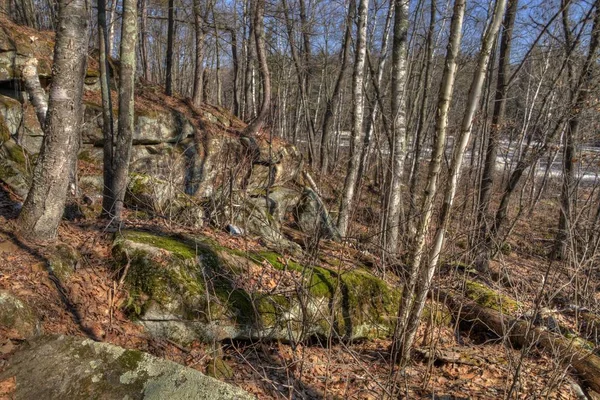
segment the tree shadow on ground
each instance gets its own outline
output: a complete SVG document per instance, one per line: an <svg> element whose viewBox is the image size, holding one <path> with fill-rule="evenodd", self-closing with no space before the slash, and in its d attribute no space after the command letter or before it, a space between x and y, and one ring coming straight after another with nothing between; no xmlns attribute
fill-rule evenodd
<svg viewBox="0 0 600 400"><path fill-rule="evenodd" d="M20 239L12 232L3 228L0 228L0 235L4 236L6 240L10 240L13 244L25 251L44 266L45 270L57 293L65 309L70 315L72 320L79 328L81 332L91 339L98 341L102 340L90 327L86 326L82 315L73 302L69 297L68 292L63 283L55 274L52 269L49 261L38 249L31 245L24 242Z"/></svg>

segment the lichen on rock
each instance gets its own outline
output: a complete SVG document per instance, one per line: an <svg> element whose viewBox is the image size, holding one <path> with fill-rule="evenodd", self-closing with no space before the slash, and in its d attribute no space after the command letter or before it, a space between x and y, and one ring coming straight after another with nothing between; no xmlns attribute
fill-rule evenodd
<svg viewBox="0 0 600 400"><path fill-rule="evenodd" d="M52 398L57 399L112 399L116 400L129 399L159 400L166 399L176 400L193 399L217 400L234 399L249 399L254 398L243 390L205 375L196 370L135 350L128 350L106 343L95 342L89 339L64 336L43 336L29 342L12 357L7 367L0 375L0 381L15 376L17 384L14 399Z"/></svg>

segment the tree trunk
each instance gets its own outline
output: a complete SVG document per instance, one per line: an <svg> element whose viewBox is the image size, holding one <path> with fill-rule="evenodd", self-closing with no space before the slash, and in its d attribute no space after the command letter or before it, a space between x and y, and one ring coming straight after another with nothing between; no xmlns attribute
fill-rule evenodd
<svg viewBox="0 0 600 400"><path fill-rule="evenodd" d="M386 94L381 95L381 85L383 80L383 76L387 60L387 56L389 40L389 33L391 26L392 19L394 15L394 0L390 0L390 4L384 27L380 52L381 56L379 62L378 68L376 73L370 61L371 59L369 51L367 54L367 59L372 80L373 85L375 89L375 98L372 102L371 114L367 122L367 127L362 150L359 166L357 185L360 189L366 167L371 149L371 141L375 130L375 126L378 118L382 99Z"/></svg>
<svg viewBox="0 0 600 400"><path fill-rule="evenodd" d="M428 102L429 97L431 68L433 63L434 47L433 38L435 31L436 9L436 0L431 0L429 25L426 42L426 50L423 87L423 91L417 123L417 129L414 140L414 147L411 171L409 182L410 204L409 219L410 231L414 232L414 222L416 210L416 188L420 171L420 165L421 145L423 141L423 136L426 131Z"/></svg>
<svg viewBox="0 0 600 400"><path fill-rule="evenodd" d="M421 206L421 217L418 222L417 231L411 251L411 257L410 274L404 286L402 299L398 314L398 323L394 338L393 356L402 364L407 363L413 338L409 334L408 327L409 317L418 321L420 314L411 316L414 300L414 294L418 279L427 234L429 230L442 162L445 150L449 111L452 99L462 36L462 29L465 11L465 0L455 0L453 14L450 29L450 36L447 48L446 58L437 105L435 134L431 158L428 171L427 184Z"/></svg>
<svg viewBox="0 0 600 400"><path fill-rule="evenodd" d="M47 115L43 141L33 175L32 185L23 206L17 223L20 234L28 239L51 240L56 237L58 226L63 215L70 175L76 164L76 157L79 145L79 137L83 119L82 106L83 82L86 70L88 35L88 15L87 2L83 0L59 0L59 22L55 42L52 83L49 96L49 106Z"/></svg>
<svg viewBox="0 0 600 400"><path fill-rule="evenodd" d="M136 64L136 44L138 39L137 20L137 0L123 0L123 12L121 33L119 91L119 109L117 138L113 140L112 159L110 163L112 182L105 182L111 196L111 200L106 200L106 206L105 210L114 223L120 224L124 199L128 181L129 164L134 128L134 91Z"/></svg>
<svg viewBox="0 0 600 400"><path fill-rule="evenodd" d="M168 25L167 38L166 61L166 76L165 91L166 95L171 96L173 95L173 64L174 60L173 53L174 47L175 25L174 10L175 12L174 0L168 0Z"/></svg>
<svg viewBox="0 0 600 400"><path fill-rule="evenodd" d="M334 114L338 108L340 102L341 92L344 85L346 75L348 67L351 50L352 38L352 28L355 12L355 1L351 0L349 6L344 39L341 54L341 61L340 70L337 77L331 97L327 100L322 129L320 157L320 169L322 173L326 173L329 169L329 159L331 135L334 128L335 115Z"/></svg>
<svg viewBox="0 0 600 400"><path fill-rule="evenodd" d="M260 131L265 123L270 110L271 91L270 76L268 67L266 50L265 45L264 14L265 0L255 0L256 4L254 8L254 15L253 28L260 74L262 79L263 95L260 111L255 120L248 125L244 132L244 136L253 136Z"/></svg>
<svg viewBox="0 0 600 400"><path fill-rule="evenodd" d="M203 98L203 72L204 50L204 34L203 19L200 6L200 0L194 0L194 18L195 40L195 58L194 81L192 102L197 108L201 105Z"/></svg>
<svg viewBox="0 0 600 400"><path fill-rule="evenodd" d="M103 172L104 182L103 193L102 216L109 217L114 201L114 196L112 191L113 173L113 169L112 164L115 138L114 133L112 102L110 86L110 70L108 62L108 48L109 50L106 14L106 4L105 0L98 0L98 23L99 45L100 80L101 84L102 106L104 147L103 160Z"/></svg>
<svg viewBox="0 0 600 400"><path fill-rule="evenodd" d="M367 24L369 0L360 0L358 11L358 20L355 59L352 87L353 117L350 150L347 172L344 184L342 200L340 205L337 226L341 236L346 236L347 234L357 178L359 160L363 138L364 94L364 90L363 86L366 52L366 44Z"/></svg>
<svg viewBox="0 0 600 400"><path fill-rule="evenodd" d="M563 181L561 189L561 207L559 215L558 231L555 240L552 256L556 259L566 259L572 227L571 222L572 206L573 200L576 196L575 187L575 176L574 161L576 150L576 143L580 122L581 111L585 104L589 91L587 87L591 78L594 63L586 62L587 69L582 70L580 78L583 78L585 83L577 89L577 93L572 94L574 102L572 115L568 122L564 136L563 167L562 175ZM599 40L600 20L600 0L596 0L594 7L596 8L594 21L592 29L588 58L593 57ZM563 9L563 26L567 43L567 52L571 43L568 19L569 8L567 3ZM570 70L572 61L568 60Z"/></svg>
<svg viewBox="0 0 600 400"><path fill-rule="evenodd" d="M236 28L235 26L230 30L231 38L232 66L233 66L233 111L235 116L239 118L240 116L240 104L239 81L239 69L238 52L237 39Z"/></svg>
<svg viewBox="0 0 600 400"><path fill-rule="evenodd" d="M489 135L486 152L480 187L477 214L478 238L472 242L479 247L484 247L486 243L481 243L485 238L489 230L488 218L489 206L493 186L498 146L502 130L505 111L508 86L508 75L510 67L510 60L513 28L518 7L518 0L509 0L508 6L502 29L502 36L500 46L499 64L497 78L491 129ZM478 267L483 270L487 270L487 264L477 263ZM487 251L485 247L482 251Z"/></svg>
<svg viewBox="0 0 600 400"><path fill-rule="evenodd" d="M395 8L392 65L392 97L391 102L393 146L391 154L391 171L386 208L386 231L384 235L383 247L391 256L397 252L399 239L402 196L401 190L405 156L406 114L406 101L405 88L406 82L407 44L408 26L409 20L408 16L409 6L408 0L395 0Z"/></svg>
<svg viewBox="0 0 600 400"><path fill-rule="evenodd" d="M151 80L150 66L148 58L148 54L147 45L148 41L147 32L147 0L140 0L140 4L141 8L140 13L140 46L141 60L143 71L143 78L147 81Z"/></svg>
<svg viewBox="0 0 600 400"><path fill-rule="evenodd" d="M37 67L38 62L36 58L31 57L25 60L22 66L22 76L25 83L25 88L29 96L31 102L34 107L39 122L42 129L44 129L45 121L48 108L48 104L46 98L46 94L40 83Z"/></svg>
<svg viewBox="0 0 600 400"><path fill-rule="evenodd" d="M108 38L107 57L113 57L115 29L116 12L117 4L118 0L112 0L110 7L110 17L108 29Z"/></svg>

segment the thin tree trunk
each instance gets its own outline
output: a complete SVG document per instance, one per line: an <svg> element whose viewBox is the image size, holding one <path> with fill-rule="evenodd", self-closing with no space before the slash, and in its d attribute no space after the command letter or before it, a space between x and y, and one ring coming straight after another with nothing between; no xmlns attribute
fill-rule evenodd
<svg viewBox="0 0 600 400"><path fill-rule="evenodd" d="M322 173L326 173L329 169L329 161L331 134L334 127L335 116L334 114L337 109L340 102L342 88L343 88L348 67L351 50L352 40L352 25L355 13L355 1L351 0L349 7L343 44L341 55L341 63L340 68L331 97L327 100L322 129L320 159L320 169Z"/></svg>
<svg viewBox="0 0 600 400"><path fill-rule="evenodd" d="M138 39L137 16L137 0L123 0L123 12L121 32L120 63L119 90L119 105L118 128L116 140L113 140L114 146L112 153L111 167L112 171L112 182L105 182L105 186L109 184L113 202L107 201L107 214L116 223L120 223L127 184L131 149L134 129L134 96L136 61L136 44Z"/></svg>
<svg viewBox="0 0 600 400"><path fill-rule="evenodd" d="M257 58L259 66L259 71L262 79L263 91L262 101L260 111L257 117L247 127L244 132L244 136L253 136L260 131L265 123L270 110L271 90L270 75L268 67L266 50L265 45L264 14L265 0L255 0L256 4L254 8L254 36L256 47Z"/></svg>
<svg viewBox="0 0 600 400"><path fill-rule="evenodd" d="M167 38L166 61L166 76L165 91L166 95L171 96L173 95L173 63L174 59L173 54L174 47L175 25L174 10L175 12L174 0L168 0L168 23Z"/></svg>
<svg viewBox="0 0 600 400"><path fill-rule="evenodd" d="M409 5L408 0L395 0L394 32L392 62L392 97L391 102L393 145L390 157L391 161L391 172L386 209L386 219L387 224L383 244L386 251L393 256L397 251L399 238L402 201L402 181L405 157L406 117L406 100L405 89L406 83L407 45L408 25L409 21L408 12Z"/></svg>
<svg viewBox="0 0 600 400"><path fill-rule="evenodd" d="M108 57L112 57L113 53L115 30L116 11L117 5L118 0L112 0L110 7L110 17L108 29L108 42L107 53Z"/></svg>
<svg viewBox="0 0 600 400"><path fill-rule="evenodd" d="M147 46L148 39L147 34L147 0L140 0L140 4L141 8L140 13L140 47L141 59L143 71L143 78L147 81L151 81L150 69Z"/></svg>
<svg viewBox="0 0 600 400"><path fill-rule="evenodd" d="M192 102L194 106L199 107L203 100L203 72L204 50L204 34L203 19L200 6L200 0L194 0L194 18L195 40L195 59L194 80Z"/></svg>
<svg viewBox="0 0 600 400"><path fill-rule="evenodd" d="M586 81L572 97L575 101L572 116L568 122L564 136L563 168L562 173L563 182L561 189L561 207L559 215L558 231L555 240L552 256L556 259L565 259L567 255L572 227L571 226L571 219L573 200L576 196L574 161L576 150L576 143L580 122L581 109L585 106L585 102L588 96L587 82L591 79L587 74L591 74L592 64L589 64L589 68L583 71L581 75ZM596 9L589 50L588 59L598 45L598 30L600 30L600 0L597 0L594 6ZM563 8L563 25L567 47L567 52L571 44L569 21L569 8L567 3ZM569 75L572 75L572 63L569 58L568 63Z"/></svg>
<svg viewBox="0 0 600 400"><path fill-rule="evenodd" d="M369 0L360 0L358 11L358 19L355 61L352 86L353 94L352 98L353 106L353 118L349 160L347 172L344 184L342 200L340 205L337 226L342 237L347 235L357 178L359 160L363 138L364 96L364 90L363 85L366 54L366 41L368 10Z"/></svg>
<svg viewBox="0 0 600 400"><path fill-rule="evenodd" d="M414 294L417 283L427 235L431 221L435 197L437 193L438 183L446 142L449 111L452 99L457 68L457 64L462 36L462 29L465 11L465 0L455 0L450 30L450 36L447 48L445 65L440 88L437 105L435 134L434 138L433 149L428 171L427 184L421 206L421 217L418 222L417 231L411 251L411 262L409 275L405 282L401 304L399 308L397 329L394 336L394 346L393 353L395 360L403 364L407 363L414 336L409 333L409 322L420 319L420 312L413 312ZM426 278L424 284L428 283Z"/></svg>
<svg viewBox="0 0 600 400"><path fill-rule="evenodd" d="M110 211L114 202L113 185L113 160L114 142L116 138L114 132L112 102L110 86L110 70L108 62L108 51L109 47L106 14L106 4L105 0L98 0L98 22L99 44L99 53L100 75L102 102L103 132L104 143L103 162L103 170L104 184L103 193L102 216L106 217L110 217Z"/></svg>
<svg viewBox="0 0 600 400"><path fill-rule="evenodd" d="M29 96L31 102L34 107L39 122L42 129L44 129L45 121L48 108L48 104L46 98L46 94L40 83L37 67L38 60L32 57L27 59L22 66L22 76L25 83L25 88Z"/></svg>
<svg viewBox="0 0 600 400"><path fill-rule="evenodd" d="M371 60L370 53L367 51L367 58L371 73L372 81L373 85L376 89L371 114L367 122L367 127L360 160L357 185L360 189L362 178L367 165L368 157L371 151L371 142L374 132L380 109L381 96L380 98L382 80L387 60L387 56L389 39L389 33L394 12L394 0L390 0L390 4L384 27L380 52L381 56L379 62L378 68L376 74L370 60Z"/></svg>
<svg viewBox="0 0 600 400"><path fill-rule="evenodd" d="M478 239L472 242L478 246L482 246L481 240L485 238L489 229L488 219L489 207L493 186L498 148L500 138L503 127L508 86L507 80L510 67L510 61L513 29L518 7L518 0L509 0L508 6L502 29L502 36L500 46L499 65L498 69L492 122L486 149L486 153L480 187L477 214ZM482 263L477 263L478 267L482 267ZM482 268L486 270L487 266Z"/></svg>
<svg viewBox="0 0 600 400"><path fill-rule="evenodd" d="M236 28L235 26L230 30L231 38L232 66L233 68L233 111L235 116L240 117L240 104L239 81L239 69L238 52L237 39Z"/></svg>
<svg viewBox="0 0 600 400"><path fill-rule="evenodd" d="M63 215L70 175L76 164L76 157L79 145L79 137L83 119L82 99L83 91L83 82L86 70L88 35L88 13L87 2L83 0L59 0L59 28L56 35L54 54L52 84L49 96L49 106L47 115L43 141L33 175L32 185L25 201L17 222L20 234L27 239L51 240L56 237L58 226Z"/></svg>
<svg viewBox="0 0 600 400"><path fill-rule="evenodd" d="M416 188L420 171L420 158L424 132L426 132L427 114L427 106L430 88L430 80L431 68L433 63L434 47L433 38L435 31L436 9L436 0L431 0L429 25L426 42L426 58L424 72L423 91L417 123L417 130L415 135L412 165L409 182L410 204L409 219L410 231L414 231L414 220L416 209Z"/></svg>

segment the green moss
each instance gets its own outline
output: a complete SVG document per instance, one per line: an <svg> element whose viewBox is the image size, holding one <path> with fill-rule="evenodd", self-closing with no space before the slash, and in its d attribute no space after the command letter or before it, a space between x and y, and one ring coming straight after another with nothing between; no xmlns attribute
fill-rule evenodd
<svg viewBox="0 0 600 400"><path fill-rule="evenodd" d="M523 307L519 302L493 290L482 284L477 282L468 280L465 284L465 292L466 296L482 306L507 314L513 314Z"/></svg>
<svg viewBox="0 0 600 400"><path fill-rule="evenodd" d="M89 77L100 77L100 71L95 69L87 69L86 74L86 78Z"/></svg>
<svg viewBox="0 0 600 400"><path fill-rule="evenodd" d="M0 144L4 143L10 139L10 132L3 115L0 112Z"/></svg>
<svg viewBox="0 0 600 400"><path fill-rule="evenodd" d="M226 361L221 358L222 357L217 357L212 360L207 367L206 371L207 375L217 379L231 379L233 376L233 371Z"/></svg>
<svg viewBox="0 0 600 400"><path fill-rule="evenodd" d="M6 152L9 159L23 168L25 167L26 161L27 152L23 148L17 144L11 141L4 143L4 148Z"/></svg>
<svg viewBox="0 0 600 400"><path fill-rule="evenodd" d="M254 300L254 305L261 318L261 321L264 326L270 327L275 325L282 314L290 309L291 305L289 299L282 295L269 295L258 295Z"/></svg>
<svg viewBox="0 0 600 400"><path fill-rule="evenodd" d="M183 259L195 258L199 253L198 248L192 243L185 242L174 238L150 232L133 230L123 231L122 238L137 243L145 244L162 249L177 255Z"/></svg>
<svg viewBox="0 0 600 400"><path fill-rule="evenodd" d="M138 350L127 350L121 354L116 361L120 367L121 367L125 370L130 371L135 371L139 364L143 358L143 353Z"/></svg>

